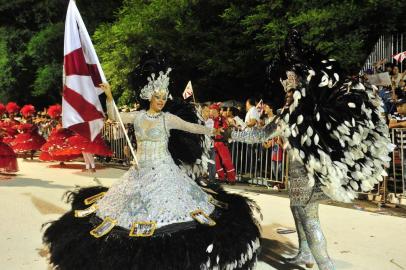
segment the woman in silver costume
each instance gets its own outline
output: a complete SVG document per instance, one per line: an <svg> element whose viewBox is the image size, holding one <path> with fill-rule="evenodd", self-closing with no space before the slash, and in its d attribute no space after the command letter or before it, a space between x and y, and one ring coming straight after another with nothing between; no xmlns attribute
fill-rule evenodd
<svg viewBox="0 0 406 270"><path fill-rule="evenodd" d="M133 123L137 141L137 168L131 168L109 189L102 187L83 188L70 194L73 209L50 225L44 233L44 242L49 247L51 263L59 270L96 269L254 269L259 249L259 229L251 211L251 204L249 200L240 196L226 193L220 187L211 187L205 191L182 170L175 162L168 147L172 130L181 130L190 133L208 135L215 135L222 131L185 121L179 117L163 110L169 95L168 87L169 83L169 68L166 73L160 72L157 78L153 75L148 78L149 82L141 91L141 98L149 102L149 108L122 116L123 123ZM109 118L117 119L112 108L112 96L108 83L100 86L106 92ZM186 153L191 149L177 149Z"/></svg>

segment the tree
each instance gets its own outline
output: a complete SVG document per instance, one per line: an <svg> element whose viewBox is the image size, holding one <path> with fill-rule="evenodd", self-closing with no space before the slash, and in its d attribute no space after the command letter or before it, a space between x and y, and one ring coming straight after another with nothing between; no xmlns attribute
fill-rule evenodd
<svg viewBox="0 0 406 270"><path fill-rule="evenodd" d="M165 55L166 63L174 68L172 75L172 93L179 96L188 80L192 80L200 100L236 98L240 99L251 95L273 97L268 88L276 88L280 86L278 81L269 82L266 73L266 66L270 63L277 65L289 29L296 28L303 34L305 44L313 47L324 55L336 58L347 73L358 72L379 36L382 34L403 29L399 24L404 6L403 1L328 1L313 1L303 0L293 1L285 0L265 1L261 0L249 1L236 0L232 1L195 0L191 1L159 0L144 1L138 0L127 0L121 8L116 21L110 24L104 24L97 29L95 36L97 47L107 74L113 86L114 94L120 98L120 103L129 103L143 85L140 81L128 79L137 75L136 71L145 52L151 49Z"/></svg>
<svg viewBox="0 0 406 270"><path fill-rule="evenodd" d="M2 72L0 76L0 101L5 102L12 100L22 103L32 103L41 107L57 102L61 102L63 50L64 22L68 1L64 0L19 0L0 3L0 65ZM85 21L89 21L88 28L92 33L98 24L114 19L114 10L121 6L121 1L103 0L101 1L77 1Z"/></svg>

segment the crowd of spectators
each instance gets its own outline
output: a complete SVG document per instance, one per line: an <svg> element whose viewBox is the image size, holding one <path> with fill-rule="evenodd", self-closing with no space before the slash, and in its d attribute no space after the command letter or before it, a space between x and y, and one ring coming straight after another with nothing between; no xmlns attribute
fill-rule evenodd
<svg viewBox="0 0 406 270"><path fill-rule="evenodd" d="M396 105L398 101L406 91L406 72L400 72L400 66L396 64L387 62L387 59L382 59L374 64L372 69L366 72L370 74L387 73L390 79L390 84L386 85L378 85L378 95L382 98L384 105L384 109L387 116L393 115L396 111Z"/></svg>

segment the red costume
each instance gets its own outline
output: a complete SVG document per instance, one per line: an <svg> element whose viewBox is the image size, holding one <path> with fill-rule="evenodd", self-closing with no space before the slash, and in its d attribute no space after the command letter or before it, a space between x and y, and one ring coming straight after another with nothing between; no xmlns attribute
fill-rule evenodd
<svg viewBox="0 0 406 270"><path fill-rule="evenodd" d="M72 146L68 143L68 139L74 135L74 132L68 129L62 128L59 122L56 127L52 130L45 144L41 148L40 160L47 161L61 161L59 162L69 161L79 157L83 154L80 151L71 147ZM47 112L49 116L53 119L60 119L61 114L63 110L59 104L50 106Z"/></svg>
<svg viewBox="0 0 406 270"><path fill-rule="evenodd" d="M38 128L36 125L29 123L24 123L26 124L21 124L17 126L18 131L20 132L10 144L15 152L20 152L35 151L40 149L42 145L46 142L44 138L38 133ZM29 119L35 113L35 109L33 105L24 105L20 112L25 119Z"/></svg>
<svg viewBox="0 0 406 270"><path fill-rule="evenodd" d="M68 142L72 149L77 150L81 152L93 154L101 156L112 156L113 153L105 143L103 139L100 134L92 141L78 134L75 134L75 135L69 138L68 137Z"/></svg>
<svg viewBox="0 0 406 270"><path fill-rule="evenodd" d="M41 146L47 141L38 133L38 128L36 125L27 123L25 124L20 124L18 127L18 132L22 132L16 136L14 140L10 143L15 152L23 152L40 150Z"/></svg>
<svg viewBox="0 0 406 270"><path fill-rule="evenodd" d="M17 128L19 124L20 126L20 122L14 119L14 115L17 114L20 109L20 108L17 104L13 102L9 102L6 106L6 110L9 115L9 119L5 119L1 124L1 128L5 131L5 133L3 137L3 142L9 144L13 141L18 133L18 129Z"/></svg>
<svg viewBox="0 0 406 270"><path fill-rule="evenodd" d="M17 158L15 153L11 147L2 141L2 139L0 136L0 172L5 173L14 173L18 171L18 167Z"/></svg>
<svg viewBox="0 0 406 270"><path fill-rule="evenodd" d="M216 165L216 169L218 177L221 181L227 180L231 182L236 182L236 175L234 166L232 162L232 158L230 152L226 143L222 135L216 135L215 138L214 148L216 153L215 157ZM228 126L225 118L221 116L213 118L214 122L214 128L216 129L221 128L226 129ZM219 106L215 104L211 106L211 109L215 109L219 112Z"/></svg>
<svg viewBox="0 0 406 270"><path fill-rule="evenodd" d="M74 136L74 132L68 129L63 128L58 124L51 132L46 143L41 147L41 152L40 157L39 155L40 160L47 161L58 161L63 162L73 160L83 155L80 150L74 148L68 143L68 139L73 136Z"/></svg>

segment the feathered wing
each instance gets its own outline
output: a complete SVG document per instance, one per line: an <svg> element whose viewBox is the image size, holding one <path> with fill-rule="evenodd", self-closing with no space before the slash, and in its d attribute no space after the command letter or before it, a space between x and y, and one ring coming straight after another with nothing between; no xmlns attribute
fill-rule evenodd
<svg viewBox="0 0 406 270"><path fill-rule="evenodd" d="M210 141L211 140L209 136L194 134L179 130L171 130L168 148L176 164L190 177L194 179L204 175L208 169L208 163L210 159L209 155ZM167 111L181 118L186 121L193 123L198 123L203 124L203 120L192 104L179 100L174 100L167 104Z"/></svg>
<svg viewBox="0 0 406 270"><path fill-rule="evenodd" d="M338 201L349 202L357 196L357 192L368 192L386 175L385 168L389 167L390 159L389 155L393 148L389 138L389 130L382 116L383 111L380 98L374 94L372 88L355 80L344 80L338 73L335 60L330 59L316 63L311 66L303 65L296 67L300 82L293 94L293 101L289 108L283 111L279 121L292 149L292 153L297 160L302 161L307 170L310 185L321 184L324 192L331 198Z"/></svg>

